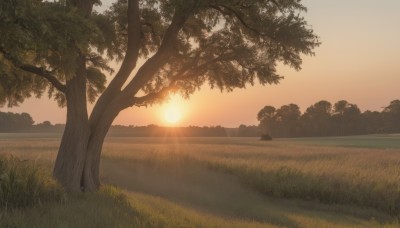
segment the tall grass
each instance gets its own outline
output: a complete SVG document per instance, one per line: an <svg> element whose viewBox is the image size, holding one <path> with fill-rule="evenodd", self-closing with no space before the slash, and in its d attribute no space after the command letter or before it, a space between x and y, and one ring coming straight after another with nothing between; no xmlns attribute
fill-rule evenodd
<svg viewBox="0 0 400 228"><path fill-rule="evenodd" d="M65 227L75 227L79 228L94 227L143 227L142 219L138 217L137 211L131 207L125 196L116 188L109 186L105 186L95 193L76 194L68 195L68 199L64 203L54 202L50 202L44 203L40 206L35 206L27 208L20 208L0 215L0 227L27 227L42 228Z"/></svg>
<svg viewBox="0 0 400 228"><path fill-rule="evenodd" d="M316 169L311 173L307 170L284 165L265 168L261 166L236 164L231 162L213 162L206 161L205 163L210 167L230 173L240 178L242 182L264 194L271 196L282 198L295 198L307 200L312 200L324 203L337 204L350 204L360 206L366 206L374 208L392 215L400 215L400 197L399 184L384 179L380 180L365 178L344 172L340 175L334 172L330 173L325 173Z"/></svg>
<svg viewBox="0 0 400 228"><path fill-rule="evenodd" d="M137 211L132 207L123 193L119 190L111 186L104 186L97 193L75 194L67 194L51 175L47 166L38 165L31 161L23 160L13 156L0 155L0 227L100 227L147 227L146 224L151 222L146 220L146 217L139 217Z"/></svg>
<svg viewBox="0 0 400 228"><path fill-rule="evenodd" d="M39 205L46 202L55 201L60 202L65 199L65 194L62 188L51 176L48 171L28 161L22 161L17 158L10 156L0 156L0 208L11 209Z"/></svg>

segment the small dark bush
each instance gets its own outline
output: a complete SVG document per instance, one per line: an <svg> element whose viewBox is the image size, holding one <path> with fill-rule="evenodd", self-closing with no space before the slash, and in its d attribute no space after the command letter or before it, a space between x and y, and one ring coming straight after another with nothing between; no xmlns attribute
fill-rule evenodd
<svg viewBox="0 0 400 228"><path fill-rule="evenodd" d="M266 141L271 141L272 139L272 137L268 134L262 134L261 136L261 140Z"/></svg>
<svg viewBox="0 0 400 228"><path fill-rule="evenodd" d="M45 202L56 201L62 202L65 198L65 193L62 187L54 180L49 172L41 167L28 161L22 161L14 157L10 157L0 156L0 208L11 209L38 205Z"/></svg>

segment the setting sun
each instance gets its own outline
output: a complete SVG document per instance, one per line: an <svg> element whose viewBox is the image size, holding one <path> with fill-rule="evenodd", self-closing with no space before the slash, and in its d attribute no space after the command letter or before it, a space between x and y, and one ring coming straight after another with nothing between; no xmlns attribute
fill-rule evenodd
<svg viewBox="0 0 400 228"><path fill-rule="evenodd" d="M175 124L179 122L181 122L183 115L183 100L180 96L176 95L172 95L168 101L164 106L162 109L162 117L165 122L170 125Z"/></svg>
<svg viewBox="0 0 400 228"><path fill-rule="evenodd" d="M178 122L181 118L181 114L180 110L176 107L172 106L168 107L167 108L165 111L164 117L167 122L171 124L174 124Z"/></svg>

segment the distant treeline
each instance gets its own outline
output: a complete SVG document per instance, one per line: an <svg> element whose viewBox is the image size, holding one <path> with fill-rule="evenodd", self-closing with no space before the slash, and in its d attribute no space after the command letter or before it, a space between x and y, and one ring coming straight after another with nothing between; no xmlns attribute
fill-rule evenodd
<svg viewBox="0 0 400 228"><path fill-rule="evenodd" d="M30 114L26 113L20 113L4 112L0 112L0 132L4 133L23 132L62 132L65 126L66 125L60 124L52 125L49 121L45 121L41 123L34 125L34 121Z"/></svg>
<svg viewBox="0 0 400 228"><path fill-rule="evenodd" d="M376 111L369 111L361 112L357 105L343 100L339 101L332 105L330 102L322 100L307 108L305 112L301 113L299 106L295 104L284 105L278 109L272 106L266 106L258 112L257 119L260 121L259 126L251 126L241 125L237 128L226 128L219 126L209 126L200 127L196 126L182 127L164 127L155 125L141 126L129 126L115 125L111 127L108 136L141 137L169 137L173 136L192 137L259 137L263 132L277 138L282 137L339 136L384 133L400 133L400 100L394 100L380 112ZM61 124L52 125L49 121L44 121L43 123L35 124L31 116L27 113L20 113L22 114L0 112L0 132L47 132L62 133L64 129L65 125Z"/></svg>
<svg viewBox="0 0 400 228"><path fill-rule="evenodd" d="M27 113L20 113L22 114L7 112L9 113L1 112L0 113L0 132L16 132L25 130L29 128L33 125L34 122L31 116Z"/></svg>
<svg viewBox="0 0 400 228"><path fill-rule="evenodd" d="M119 136L128 137L180 137L178 136L187 137L224 137L228 136L226 129L220 126L209 126L200 127L196 126L182 127L163 127L155 125L141 126L129 126L115 125L110 128L108 135L111 136L121 137ZM0 112L0 132L6 133L21 132L39 132L62 133L65 127L65 124L58 124L54 125L47 121L42 122L44 123L35 124L31 116L27 113L20 113L22 114L7 112Z"/></svg>
<svg viewBox="0 0 400 228"><path fill-rule="evenodd" d="M356 104L352 104L344 100L339 101L332 105L330 102L322 100L307 108L305 112L301 114L299 106L295 104L284 105L278 109L272 106L266 106L258 113L257 117L260 122L259 126L263 133L267 133L274 137L298 137L321 136L340 136L366 134L383 133L400 133L400 100L394 100L380 112L376 111L369 111L361 112Z"/></svg>
<svg viewBox="0 0 400 228"><path fill-rule="evenodd" d="M107 136L112 136L116 137L120 136L129 137L226 137L227 135L226 129L220 126L202 127L195 126L183 127L163 127L155 125L141 126L131 126L114 125L110 129Z"/></svg>

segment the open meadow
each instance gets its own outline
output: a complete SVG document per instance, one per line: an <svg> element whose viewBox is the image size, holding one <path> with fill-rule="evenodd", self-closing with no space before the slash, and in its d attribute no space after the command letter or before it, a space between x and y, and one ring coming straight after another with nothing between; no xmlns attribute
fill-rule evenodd
<svg viewBox="0 0 400 228"><path fill-rule="evenodd" d="M47 227L61 226L92 227L282 227L399 227L400 205L400 135L374 135L366 136L323 138L279 139L268 142L260 141L256 138L135 138L113 137L107 138L103 148L101 174L103 183L115 186L119 189L107 186L98 193L92 194L70 195L61 203L42 203L31 208L8 211L0 211L0 226L22 227L26 226ZM12 155L23 161L27 160L44 167L50 171L53 165L60 139L59 135L43 134L0 134L0 155Z"/></svg>

